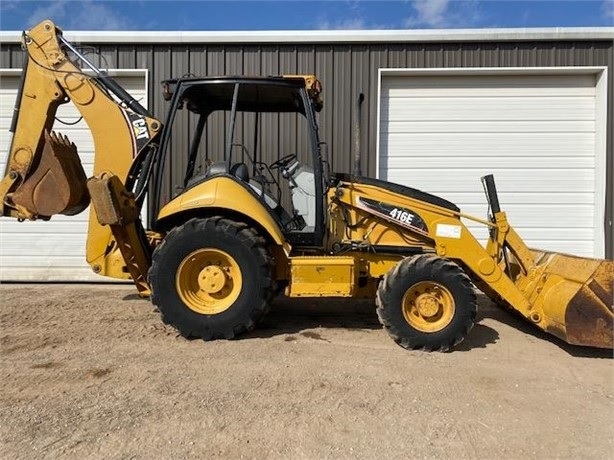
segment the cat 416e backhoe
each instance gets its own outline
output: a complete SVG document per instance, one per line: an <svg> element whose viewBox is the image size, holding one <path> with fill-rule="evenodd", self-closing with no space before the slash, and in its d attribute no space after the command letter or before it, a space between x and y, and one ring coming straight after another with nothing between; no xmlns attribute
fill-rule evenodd
<svg viewBox="0 0 614 460"><path fill-rule="evenodd" d="M459 343L472 328L477 310L475 285L497 303L514 310L536 326L572 344L611 348L613 344L613 262L528 249L500 209L493 176L482 177L491 211L488 220L466 216L452 202L417 190L371 178L330 173L316 123L316 113L322 107L320 82L314 76L177 78L163 82L164 97L171 105L164 125L65 39L60 29L47 19L22 35L27 56L11 129L13 134L4 177L0 183L0 215L26 220L47 219L56 214L76 215L91 203L86 259L97 274L114 278L132 279L141 295L150 296L166 323L172 324L182 335L206 339L232 338L253 328L266 312L274 295L284 290L288 297L374 297L380 322L398 344L408 349L447 350ZM52 130L57 107L72 100L90 129L95 145L94 175L87 180L74 144ZM309 149L309 164L299 155L282 155L275 144L283 135L258 137L261 118L296 116L304 128L300 135ZM185 154L186 171L177 191L162 207L165 156ZM490 238L484 248L463 224L461 217L487 226ZM214 135L226 143L216 154L202 153ZM226 134L212 131L210 120L223 111ZM147 194L150 211L149 221L144 227L139 214ZM252 152L238 136L252 128ZM255 151L277 152L272 162L261 161ZM181 153L176 139L192 134Z"/></svg>

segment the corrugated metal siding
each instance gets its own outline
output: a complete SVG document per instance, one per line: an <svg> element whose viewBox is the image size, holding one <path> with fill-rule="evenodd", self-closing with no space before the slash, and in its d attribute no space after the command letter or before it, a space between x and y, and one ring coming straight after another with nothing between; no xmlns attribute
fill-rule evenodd
<svg viewBox="0 0 614 460"><path fill-rule="evenodd" d="M294 44L240 45L160 45L124 44L98 46L110 68L150 68L150 106L157 117L164 118L167 103L163 101L158 83L163 79L191 73L201 75L244 74L269 75L296 73L316 73L324 85L325 107L320 115L321 138L329 143L329 154L335 170L351 171L353 162L353 143L354 107L359 94L364 93L362 133L363 173L374 176L376 167L377 91L379 68L487 67L588 66L608 66L608 122L607 145L608 178L606 220L611 221L614 213L612 171L614 167L612 134L614 97L614 47L611 41L547 41L444 43L396 43L392 44L370 43L298 45ZM176 155L167 169L165 180L167 196L171 196L185 168L185 157ZM23 56L18 44L0 47L0 68L21 67ZM307 138L291 124L284 133L296 142L296 152L307 150ZM215 149L222 148L224 139L209 129L208 137L209 148ZM612 257L612 232L611 228L606 234L606 254ZM174 139L174 149L187 149L187 139ZM225 121L220 120L214 130L220 133L224 131Z"/></svg>

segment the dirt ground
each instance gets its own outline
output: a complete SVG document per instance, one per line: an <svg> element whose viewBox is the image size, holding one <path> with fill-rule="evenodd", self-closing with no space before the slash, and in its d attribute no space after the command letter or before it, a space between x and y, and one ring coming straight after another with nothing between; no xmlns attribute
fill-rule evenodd
<svg viewBox="0 0 614 460"><path fill-rule="evenodd" d="M239 340L208 342L185 340L161 323L159 314L128 285L0 285L0 458L273 458L296 459L335 458L614 458L614 371L611 351L589 350L567 346L544 335L482 298L478 323L456 351L449 353L408 352L394 344L380 327L371 301L293 301L281 298L258 330Z"/></svg>

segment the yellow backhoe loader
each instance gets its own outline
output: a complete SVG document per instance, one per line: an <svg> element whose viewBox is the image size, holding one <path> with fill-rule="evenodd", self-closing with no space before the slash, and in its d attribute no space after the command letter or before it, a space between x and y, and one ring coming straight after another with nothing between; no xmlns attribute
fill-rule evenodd
<svg viewBox="0 0 614 460"><path fill-rule="evenodd" d="M0 215L25 220L48 219L56 214L77 215L91 203L86 258L96 274L119 279L132 279L141 295L150 296L166 323L173 325L184 337L231 338L252 329L265 314L275 294L284 291L288 297L374 297L381 324L398 344L408 349L447 350L460 343L473 326L477 309L475 285L497 303L520 313L527 321L571 344L613 348L613 262L528 249L500 208L493 176L482 178L491 212L483 219L468 216L447 200L414 189L366 177L330 173L324 143L319 140L316 114L322 107L320 82L313 76L247 77L186 77L163 81L164 96L170 106L164 125L63 37L62 31L47 19L22 35L27 56L11 129L13 133L5 174L0 184ZM52 130L57 107L72 100L90 129L95 145L94 174L87 180L74 143ZM280 154L275 144L282 136L259 137L263 118L297 116L309 154ZM174 196L164 197L166 157L185 154L186 170ZM489 229L488 243L482 247L461 219L477 222ZM222 136L224 147L215 155L203 152L213 136ZM213 119L223 112L226 134L215 133ZM151 214L145 225L139 216L147 195ZM277 151L274 161L261 161L272 151ZM248 149L245 139L253 136L253 147ZM256 155L259 145L271 151Z"/></svg>

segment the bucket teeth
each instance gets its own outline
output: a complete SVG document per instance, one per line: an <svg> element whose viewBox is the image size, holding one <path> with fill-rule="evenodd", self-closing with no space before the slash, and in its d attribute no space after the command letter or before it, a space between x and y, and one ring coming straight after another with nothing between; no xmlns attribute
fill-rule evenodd
<svg viewBox="0 0 614 460"><path fill-rule="evenodd" d="M77 152L77 147L64 135L53 132L45 131L45 142L40 152L36 167L31 170L25 180L13 193L12 199L15 204L26 210L30 215L38 217L50 217L56 214L74 215L84 210L89 203L89 197L86 186L86 176Z"/></svg>
<svg viewBox="0 0 614 460"><path fill-rule="evenodd" d="M45 132L45 140L51 144L55 144L56 145L65 147L74 148L75 144L68 139L68 137L63 134L54 132L54 131L49 132Z"/></svg>
<svg viewBox="0 0 614 460"><path fill-rule="evenodd" d="M60 133L56 133L54 130L50 132L45 132L45 138L47 143L57 155L56 151L57 152L61 152L72 151L76 153L77 149L75 144L70 141L68 137Z"/></svg>

